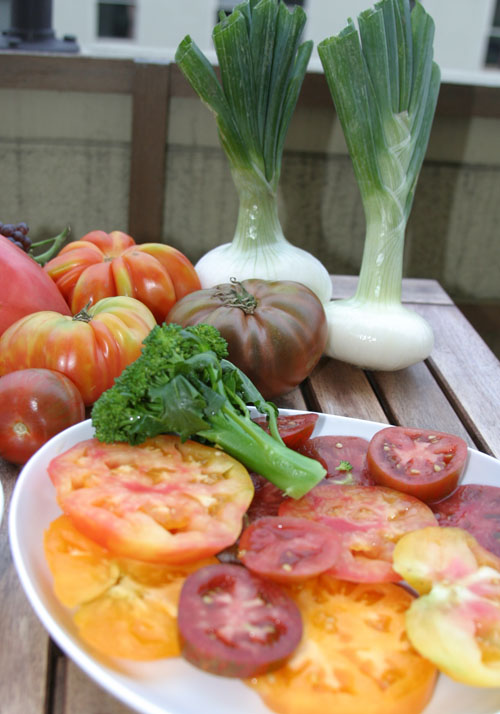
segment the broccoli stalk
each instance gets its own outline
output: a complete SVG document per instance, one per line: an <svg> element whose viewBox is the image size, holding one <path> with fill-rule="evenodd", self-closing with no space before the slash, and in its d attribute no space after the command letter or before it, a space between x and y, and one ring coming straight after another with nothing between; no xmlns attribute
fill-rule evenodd
<svg viewBox="0 0 500 714"><path fill-rule="evenodd" d="M320 463L286 447L279 434L277 423L278 410L274 404L267 402L246 375L227 359L227 344L215 327L203 324L183 328L175 324L154 327L147 337L140 357L126 368L111 387L94 404L91 416L97 439L104 442L126 442L136 445L158 434L175 433L183 440L194 437L219 447L250 469L262 475L291 497L299 498L325 477L326 472ZM250 404L267 416L270 434L252 421L248 408Z"/></svg>

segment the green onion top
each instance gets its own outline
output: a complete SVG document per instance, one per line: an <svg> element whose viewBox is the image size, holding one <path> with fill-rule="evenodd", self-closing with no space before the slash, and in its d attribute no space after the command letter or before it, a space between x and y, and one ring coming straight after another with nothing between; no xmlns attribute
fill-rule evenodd
<svg viewBox="0 0 500 714"><path fill-rule="evenodd" d="M338 35L323 40L318 46L318 51L343 130L364 205L377 193L396 196L404 221L409 216L418 177L426 150L440 87L440 69L433 60L434 22L418 1L410 12L409 0L380 0L374 7L361 13L358 18L358 30L351 19Z"/></svg>
<svg viewBox="0 0 500 714"><path fill-rule="evenodd" d="M307 68L312 49L312 41L299 43L306 18L305 12L299 5L290 9L280 0L246 0L236 6L228 16L222 13L212 35L220 71L220 80L208 60L189 35L184 38L177 49L175 59L182 72L201 99L215 114L219 136L232 168L237 171L248 172L264 181L274 191L278 184L285 138Z"/></svg>

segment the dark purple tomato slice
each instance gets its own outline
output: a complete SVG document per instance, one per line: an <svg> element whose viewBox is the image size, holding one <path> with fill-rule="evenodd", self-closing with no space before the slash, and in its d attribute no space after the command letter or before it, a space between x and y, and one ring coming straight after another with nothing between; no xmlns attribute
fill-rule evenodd
<svg viewBox="0 0 500 714"><path fill-rule="evenodd" d="M456 527L464 529L474 536L481 545L490 552L500 557L500 487L475 484L465 484L458 487L455 492L443 500L431 506L440 526Z"/></svg>
<svg viewBox="0 0 500 714"><path fill-rule="evenodd" d="M297 449L302 442L309 438L313 432L314 428L319 417L316 413L293 414L295 415L282 415L277 418L278 428L281 437L286 445L290 448ZM253 421L269 432L267 424L267 417L255 417Z"/></svg>
<svg viewBox="0 0 500 714"><path fill-rule="evenodd" d="M302 638L302 619L298 607L287 593L278 584L265 580L249 571L243 565L227 564L216 564L201 568L186 579L181 590L178 609L178 627L182 656L195 666L210 673L229 677L246 678L266 673L280 666L296 648Z"/></svg>
<svg viewBox="0 0 500 714"><path fill-rule="evenodd" d="M313 577L331 568L339 557L340 549L340 541L335 539L330 528L320 523L304 518L271 516L258 519L242 532L239 543L239 556L244 565L257 574L275 581L284 583L297 582Z"/></svg>
<svg viewBox="0 0 500 714"><path fill-rule="evenodd" d="M286 497L286 493L259 474L252 472L250 474L254 487L254 494L252 500L245 516L246 524L251 523L258 518L277 515L279 507Z"/></svg>
<svg viewBox="0 0 500 714"><path fill-rule="evenodd" d="M302 442L297 450L304 455L317 460L323 465L327 472L326 478L331 479L338 483L366 485L375 485L375 481L371 476L367 468L366 459L369 441L360 437L352 436L328 436L313 437Z"/></svg>

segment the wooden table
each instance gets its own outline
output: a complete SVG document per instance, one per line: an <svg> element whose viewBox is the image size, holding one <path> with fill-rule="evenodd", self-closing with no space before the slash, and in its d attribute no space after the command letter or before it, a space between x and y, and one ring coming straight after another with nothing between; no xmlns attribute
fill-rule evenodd
<svg viewBox="0 0 500 714"><path fill-rule="evenodd" d="M366 373L349 365L324 358L304 385L279 400L279 406L300 409L309 409L332 414L402 425L436 429L461 435L471 447L500 458L500 363L436 281L409 279L404 281L403 300L430 322L435 332L435 347L429 359L410 368L396 372ZM0 554L0 698L2 714L124 714L130 710L98 687L58 650L36 618L22 590L10 556L7 531L7 508L19 469L0 459L0 473L6 497L6 510L1 529ZM335 298L352 295L356 279L348 276L333 276Z"/></svg>

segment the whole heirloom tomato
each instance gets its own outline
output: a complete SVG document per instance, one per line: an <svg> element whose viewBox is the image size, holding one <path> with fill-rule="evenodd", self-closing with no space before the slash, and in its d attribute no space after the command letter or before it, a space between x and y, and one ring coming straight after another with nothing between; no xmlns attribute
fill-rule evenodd
<svg viewBox="0 0 500 714"><path fill-rule="evenodd" d="M268 281L257 279L237 281L194 292L180 300L167 315L167 322L184 326L205 323L215 326L228 343L229 359L249 377L266 399L272 399L293 389L309 375L322 355L327 340L327 324L323 305L312 291L300 283L291 281Z"/></svg>
<svg viewBox="0 0 500 714"><path fill-rule="evenodd" d="M53 436L68 427L83 420L85 416L85 407L79 391L70 379L63 374L52 370L33 368L12 372L0 378L0 455L9 461L18 464L23 464L47 441Z"/></svg>
<svg viewBox="0 0 500 714"><path fill-rule="evenodd" d="M66 315L70 315L70 311L54 282L32 258L6 238L0 234L0 335L12 324L26 315L41 310L54 310Z"/></svg>
<svg viewBox="0 0 500 714"><path fill-rule="evenodd" d="M144 304L130 297L116 297L101 300L88 310L83 310L73 317L50 311L36 312L19 320L8 328L0 338L0 376L15 371L33 367L51 369L65 374L77 387L86 405L91 405L104 391L112 386L115 377L119 376L125 367L140 356L143 340L156 324L153 314Z"/></svg>
<svg viewBox="0 0 500 714"><path fill-rule="evenodd" d="M137 245L132 237L120 231L114 231L108 234L100 230L95 230L63 247L56 257L51 260L44 266L44 270L54 281L74 314L86 306L90 300L94 304L103 298L120 295L133 297L141 301L150 309L158 323L162 323L174 303L188 293L200 289L201 285L193 265L183 253L172 247L161 243L146 243Z"/></svg>

